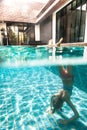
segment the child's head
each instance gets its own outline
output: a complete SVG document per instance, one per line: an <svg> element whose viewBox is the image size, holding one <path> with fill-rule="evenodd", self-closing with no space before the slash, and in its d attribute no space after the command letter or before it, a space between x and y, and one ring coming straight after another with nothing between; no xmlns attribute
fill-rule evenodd
<svg viewBox="0 0 87 130"><path fill-rule="evenodd" d="M57 110L61 110L63 103L63 101L61 95L60 94L58 95L53 95L51 98L51 105L50 103L52 112L53 113Z"/></svg>

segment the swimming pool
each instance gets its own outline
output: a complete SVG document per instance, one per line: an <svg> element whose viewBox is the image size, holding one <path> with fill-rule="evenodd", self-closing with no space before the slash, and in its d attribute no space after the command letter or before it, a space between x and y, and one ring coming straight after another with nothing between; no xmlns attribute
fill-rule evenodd
<svg viewBox="0 0 87 130"><path fill-rule="evenodd" d="M83 49L85 48L65 48L63 51L60 49L55 52L55 50L50 49L46 47L41 47L33 48L35 47L15 46L8 46L6 47L0 46L0 83L1 81L0 88L0 130L62 130L86 130L87 128L87 109L86 111L87 105L87 63L86 58L83 57ZM50 103L50 99L51 95L55 93L61 88L62 82L59 76L58 69L58 65L60 65L61 64L69 64L73 65L73 69L75 77L75 78L72 95L71 98L79 112L80 116L80 118L76 121L68 125L62 125L58 123L61 116L65 116L67 115L69 117L73 114L69 107L65 104L64 105L63 110L63 114L59 113L60 114L55 114L52 116L47 113L46 114L46 109L49 107Z"/></svg>

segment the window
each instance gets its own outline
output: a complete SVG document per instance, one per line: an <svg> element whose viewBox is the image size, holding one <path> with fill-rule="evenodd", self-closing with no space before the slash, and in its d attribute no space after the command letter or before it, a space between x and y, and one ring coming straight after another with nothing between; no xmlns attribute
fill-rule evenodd
<svg viewBox="0 0 87 130"><path fill-rule="evenodd" d="M72 2L57 13L57 18L56 16L57 23L56 28L57 26L56 31L56 41L60 39L60 37L63 37L64 38L64 42L80 42L84 41L85 26L86 12L86 0L75 0Z"/></svg>

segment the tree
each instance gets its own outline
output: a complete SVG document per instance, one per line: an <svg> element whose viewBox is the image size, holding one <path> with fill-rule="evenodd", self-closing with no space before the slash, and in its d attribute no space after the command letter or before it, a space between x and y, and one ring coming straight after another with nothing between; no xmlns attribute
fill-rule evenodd
<svg viewBox="0 0 87 130"><path fill-rule="evenodd" d="M16 45L17 43L17 37L10 27L6 30L8 30L8 44L11 45Z"/></svg>

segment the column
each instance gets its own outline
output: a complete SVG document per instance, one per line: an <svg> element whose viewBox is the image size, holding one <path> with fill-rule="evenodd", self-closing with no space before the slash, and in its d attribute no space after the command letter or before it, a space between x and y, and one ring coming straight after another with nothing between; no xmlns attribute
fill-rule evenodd
<svg viewBox="0 0 87 130"><path fill-rule="evenodd" d="M35 26L35 41L40 41L40 24L36 25Z"/></svg>
<svg viewBox="0 0 87 130"><path fill-rule="evenodd" d="M85 33L84 42L86 42L87 44L87 1L86 3L86 16L85 29ZM85 47L84 50L84 58L87 58L87 47Z"/></svg>
<svg viewBox="0 0 87 130"><path fill-rule="evenodd" d="M56 13L53 13L52 18L52 36L53 44L57 43L56 42Z"/></svg>

